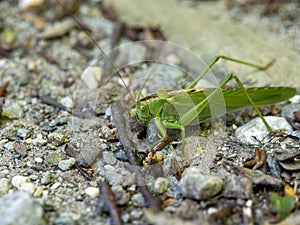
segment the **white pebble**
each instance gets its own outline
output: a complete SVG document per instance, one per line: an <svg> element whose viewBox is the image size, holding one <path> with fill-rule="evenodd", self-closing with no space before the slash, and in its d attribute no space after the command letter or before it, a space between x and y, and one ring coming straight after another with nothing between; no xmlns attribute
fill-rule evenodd
<svg viewBox="0 0 300 225"><path fill-rule="evenodd" d="M74 101L68 96L65 97L61 99L61 104L67 108L74 108Z"/></svg>
<svg viewBox="0 0 300 225"><path fill-rule="evenodd" d="M52 190L57 189L61 184L57 182L55 183L51 186L51 188Z"/></svg>
<svg viewBox="0 0 300 225"><path fill-rule="evenodd" d="M85 190L86 195L91 196L89 197L94 198L98 196L100 192L99 193L99 188L95 187L89 187L86 189Z"/></svg>
<svg viewBox="0 0 300 225"><path fill-rule="evenodd" d="M20 189L20 190L25 191L31 194L33 194L36 189L35 185L33 183L29 182L30 183L25 183L21 184Z"/></svg>
<svg viewBox="0 0 300 225"><path fill-rule="evenodd" d="M168 180L166 178L160 177L155 181L154 187L155 191L157 194L161 194L165 192L167 190L168 186Z"/></svg>
<svg viewBox="0 0 300 225"><path fill-rule="evenodd" d="M17 175L13 177L11 182L13 186L19 189L21 188L21 185L25 183L30 182L30 178L28 177L23 176L19 175Z"/></svg>
<svg viewBox="0 0 300 225"><path fill-rule="evenodd" d="M36 163L41 164L43 161L43 159L39 157L36 157L35 160Z"/></svg>

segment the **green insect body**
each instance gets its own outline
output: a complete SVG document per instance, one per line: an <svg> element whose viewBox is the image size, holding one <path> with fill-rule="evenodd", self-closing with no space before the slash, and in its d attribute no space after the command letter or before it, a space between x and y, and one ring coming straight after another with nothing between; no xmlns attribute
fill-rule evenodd
<svg viewBox="0 0 300 225"><path fill-rule="evenodd" d="M224 113L224 104L227 112L248 106L252 106L262 120L268 130L272 132L272 129L262 115L257 106L271 104L283 101L293 97L296 93L295 88L285 87L272 87L250 88L245 88L237 76L231 73L227 75L225 79L221 83L218 88L194 88L198 82L220 58L253 67L263 70L269 67L273 61L264 66L254 64L225 56L216 56L202 73L198 77L194 82L187 86L187 89L177 90L171 90L159 91L141 99L135 104L132 115L136 115L137 119L147 124L153 119L162 137L162 142L168 139L166 129L171 128L176 129L180 129L182 133L182 144L184 149L185 126L198 124L213 116L217 116ZM233 78L240 88L229 89L223 87ZM210 102L214 108L212 116L212 114ZM217 106L220 101L220 107Z"/></svg>
<svg viewBox="0 0 300 225"><path fill-rule="evenodd" d="M148 123L151 118L159 118L163 121L171 123L178 123L180 120L180 116L188 112L191 107L197 105L206 99L207 95L211 94L214 89L192 88L194 89L185 89L173 91L156 93L139 100L136 105L136 113L139 120ZM284 87L262 87L260 88L247 88L247 92L255 104L258 106L276 103L286 100L294 96L296 92L294 88ZM226 108L226 112L233 111L244 107L251 106L251 105L248 99L243 93L241 89L231 89L222 89L222 96L218 95L216 96L219 97L224 98ZM189 125L194 125L202 122L210 118L211 118L211 111L209 106L207 106L197 115L197 119L192 121ZM214 104L220 102L214 98ZM180 115L177 110L177 109L181 109ZM220 108L223 107L221 103Z"/></svg>

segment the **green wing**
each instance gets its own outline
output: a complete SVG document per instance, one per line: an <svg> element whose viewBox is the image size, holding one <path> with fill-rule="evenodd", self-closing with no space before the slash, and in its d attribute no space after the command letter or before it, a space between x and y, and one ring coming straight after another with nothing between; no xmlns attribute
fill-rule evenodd
<svg viewBox="0 0 300 225"><path fill-rule="evenodd" d="M221 114L241 108L246 107L251 105L247 97L241 89L222 89L222 93L217 94L210 102L210 103L198 116L197 120L194 121L190 124L196 124L205 120L213 116L221 115ZM177 117L180 115L182 115L201 102L205 100L208 95L215 89L189 89L169 92L168 104L164 110L164 116L167 118L173 116ZM263 87L259 88L247 88L247 92L257 106L271 104L286 100L292 97L296 94L296 90L294 88L284 87Z"/></svg>
<svg viewBox="0 0 300 225"><path fill-rule="evenodd" d="M282 87L271 87L267 88L263 87L261 88L249 88L248 87L247 92L252 99L255 104L259 106L260 105L265 105L272 104L286 100L292 97L296 94L296 90L294 88ZM222 91L227 111L233 111L233 110L248 106L252 106L251 105L248 99L242 91L241 89L225 89L223 90Z"/></svg>

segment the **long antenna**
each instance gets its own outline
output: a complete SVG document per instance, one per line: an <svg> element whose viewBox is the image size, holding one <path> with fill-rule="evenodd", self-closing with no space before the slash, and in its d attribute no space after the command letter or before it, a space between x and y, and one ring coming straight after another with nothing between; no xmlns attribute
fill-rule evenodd
<svg viewBox="0 0 300 225"><path fill-rule="evenodd" d="M92 33L88 32L86 28L71 14L69 16L72 18L77 25L78 26L81 28L94 44L100 51L104 56L104 57L110 65L112 68L114 73L108 77L107 81L116 73L121 80L123 85L124 85L130 96L133 101L135 101L130 91L130 90L123 79L121 75L114 65L112 61L110 59L106 54L104 51L99 45L95 39L91 34ZM64 10L64 6L59 2L58 3Z"/></svg>

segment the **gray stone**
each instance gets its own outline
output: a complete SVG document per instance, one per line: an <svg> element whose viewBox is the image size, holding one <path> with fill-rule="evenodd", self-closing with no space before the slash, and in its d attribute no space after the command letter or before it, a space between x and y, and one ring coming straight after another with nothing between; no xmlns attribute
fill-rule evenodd
<svg viewBox="0 0 300 225"><path fill-rule="evenodd" d="M56 132L49 134L48 137L49 142L53 145L57 147L62 145L63 144L64 144L65 139L65 135L64 135L60 133L54 133Z"/></svg>
<svg viewBox="0 0 300 225"><path fill-rule="evenodd" d="M300 103L296 103L298 104L289 104L283 107L281 112L281 116L287 118L294 120L295 118L294 114L293 113L293 112L298 111L300 111Z"/></svg>
<svg viewBox="0 0 300 225"><path fill-rule="evenodd" d="M155 191L157 194L161 194L165 192L167 190L168 186L168 180L166 178L160 177L156 179L154 186Z"/></svg>
<svg viewBox="0 0 300 225"><path fill-rule="evenodd" d="M61 99L61 104L67 108L73 108L74 106L74 101L68 96L65 97Z"/></svg>
<svg viewBox="0 0 300 225"><path fill-rule="evenodd" d="M113 192L118 205L122 205L126 204L129 200L130 198L130 194L126 192L122 186L120 185L116 185L118 186L112 186L112 188L111 188Z"/></svg>
<svg viewBox="0 0 300 225"><path fill-rule="evenodd" d="M61 170L65 171L68 170L75 164L76 160L73 158L71 158L67 160L63 160L59 162L58 166Z"/></svg>
<svg viewBox="0 0 300 225"><path fill-rule="evenodd" d="M17 192L7 195L0 199L0 211L1 225L16 225L23 224L38 225L42 225L46 224L43 218L43 213L44 215L43 209L28 193L24 192Z"/></svg>
<svg viewBox="0 0 300 225"><path fill-rule="evenodd" d="M102 154L103 159L107 164L114 165L116 162L116 158L113 152L108 151L104 151Z"/></svg>
<svg viewBox="0 0 300 225"><path fill-rule="evenodd" d="M24 113L22 109L22 108L19 103L15 102L10 102L7 104L5 103L3 107L3 108L2 116L8 117L10 119L19 119L24 117Z"/></svg>
<svg viewBox="0 0 300 225"><path fill-rule="evenodd" d="M21 188L22 184L29 182L30 182L30 178L26 176L17 175L13 177L12 178L11 182L13 186L19 189Z"/></svg>
<svg viewBox="0 0 300 225"><path fill-rule="evenodd" d="M15 147L14 142L10 141L11 142L6 142L8 143L4 144L4 148L10 151L14 150Z"/></svg>
<svg viewBox="0 0 300 225"><path fill-rule="evenodd" d="M51 183L52 179L52 175L48 170L43 177L41 179L41 184L46 185L50 183Z"/></svg>
<svg viewBox="0 0 300 225"><path fill-rule="evenodd" d="M190 167L185 170L180 181L180 187L182 191L183 196L186 197L199 200L206 199L207 199L214 196L220 192L224 186L223 181L221 178L215 175L207 173L203 173L199 168L195 167Z"/></svg>
<svg viewBox="0 0 300 225"><path fill-rule="evenodd" d="M261 141L267 136L269 132L264 124L261 119L261 118L258 117L238 128L235 133L236 136L241 143L248 144L260 144ZM285 118L273 116L268 116L264 117L273 130L279 130L292 131L292 128Z"/></svg>
<svg viewBox="0 0 300 225"><path fill-rule="evenodd" d="M22 138L25 139L29 138L31 135L30 131L24 128L20 128L17 132L17 135Z"/></svg>
<svg viewBox="0 0 300 225"><path fill-rule="evenodd" d="M142 194L140 193L138 193L132 196L132 204L135 206L139 207L143 207L145 203L145 200Z"/></svg>
<svg viewBox="0 0 300 225"><path fill-rule="evenodd" d="M124 181L124 177L119 173L118 174L118 170L117 172L114 167L110 165L105 165L104 167L105 171L104 176L105 174L105 177L112 186L117 185L122 185Z"/></svg>

